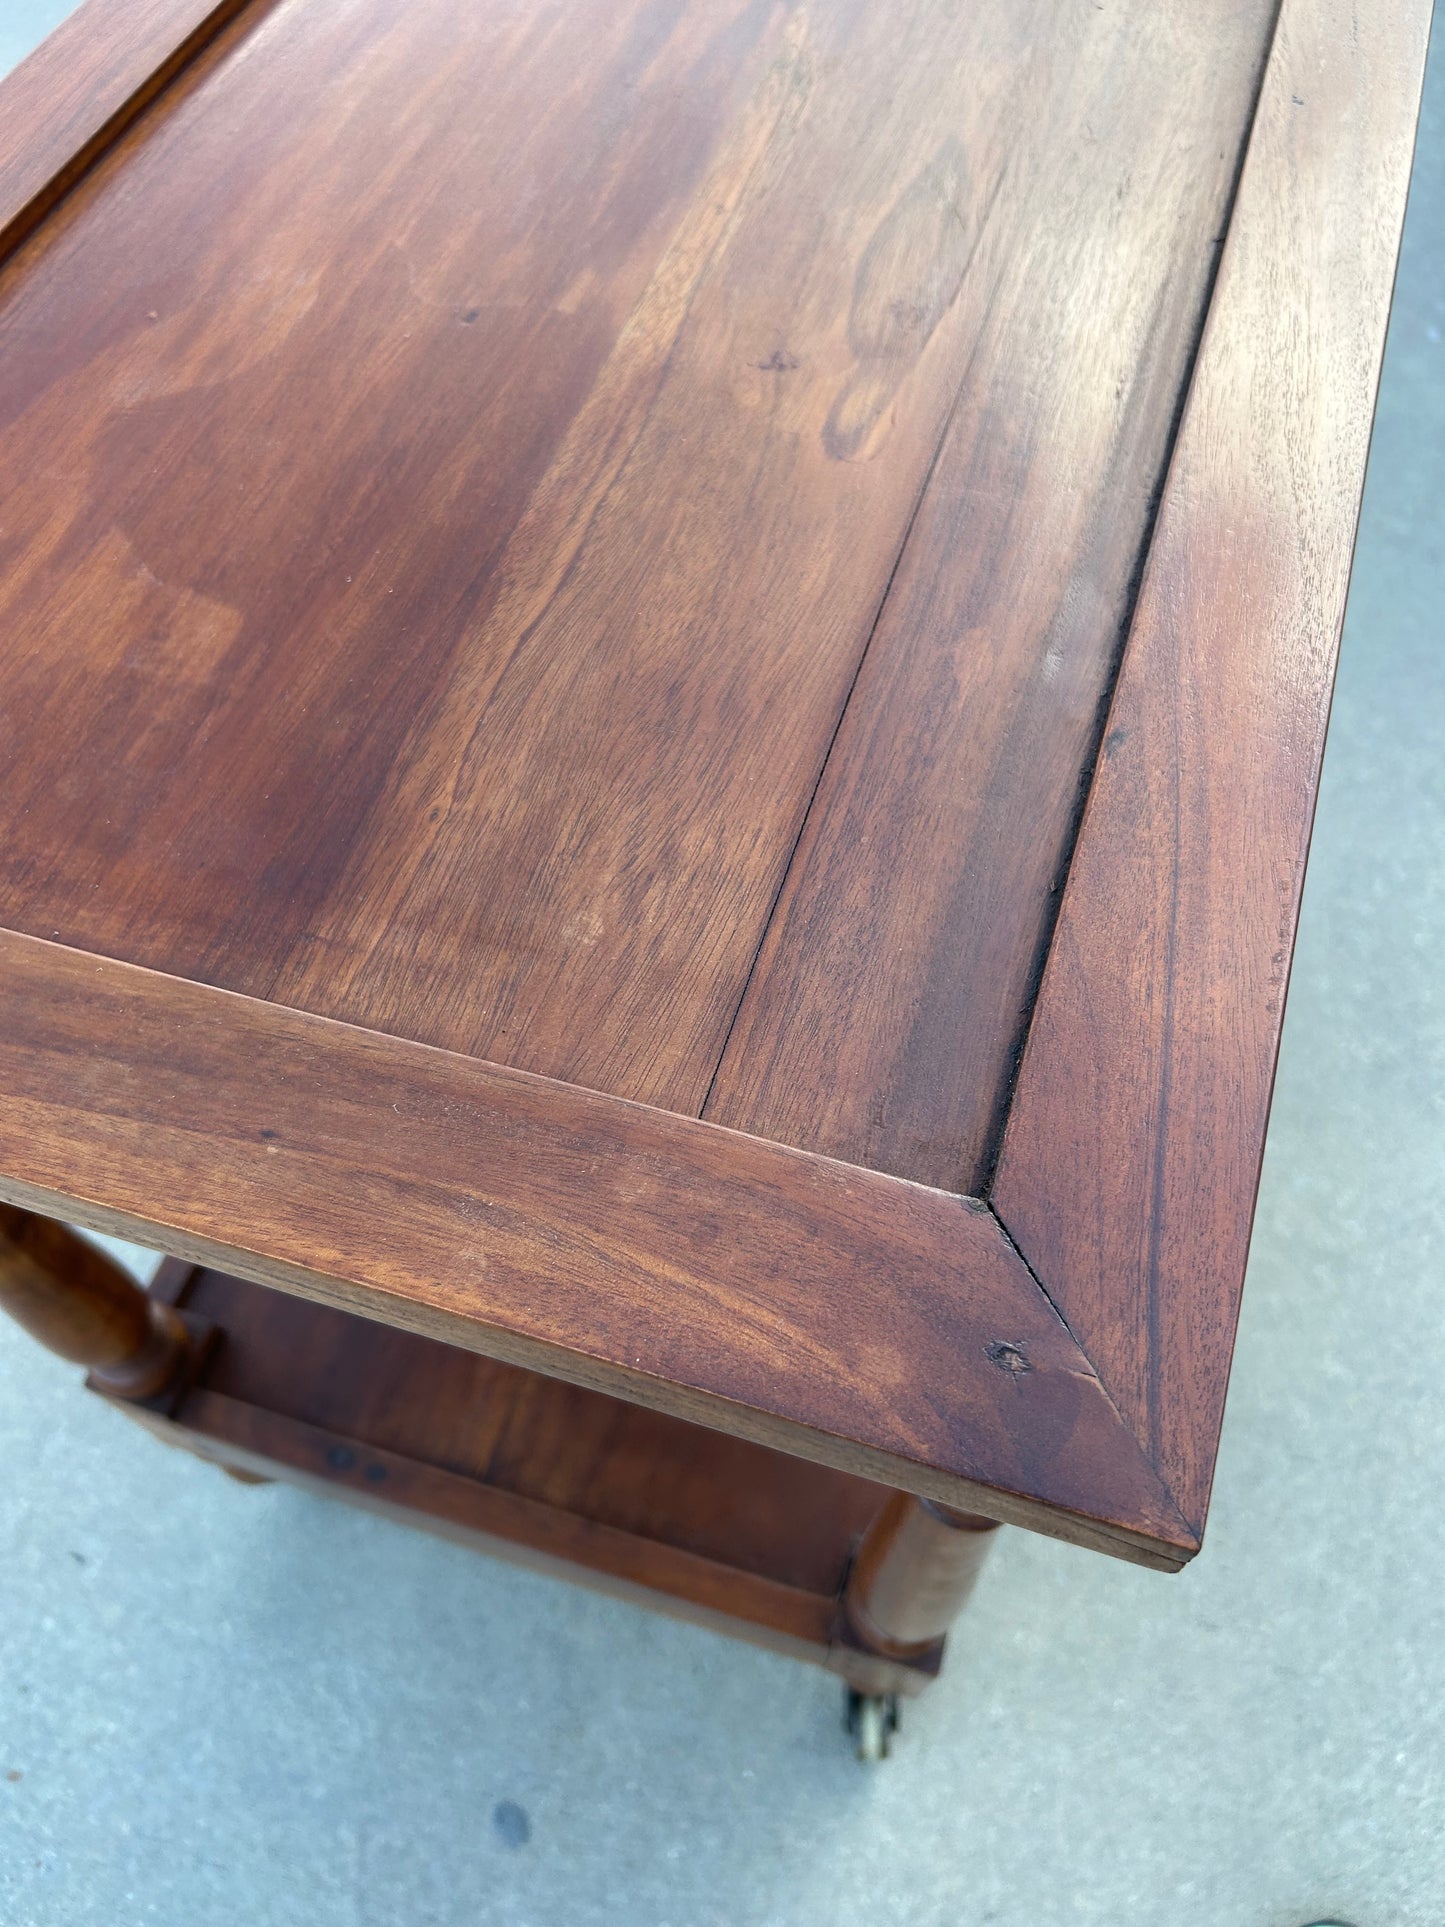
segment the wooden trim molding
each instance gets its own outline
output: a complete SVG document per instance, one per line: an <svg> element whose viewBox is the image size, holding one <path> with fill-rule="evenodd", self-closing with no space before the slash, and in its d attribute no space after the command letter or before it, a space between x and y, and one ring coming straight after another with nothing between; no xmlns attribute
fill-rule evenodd
<svg viewBox="0 0 1445 1927"><path fill-rule="evenodd" d="M1284 0L1197 366L1008 1122L992 1200L1188 1519L1202 1529L1220 1429L1404 206L1430 15L1428 0L1360 7L1345 0Z"/></svg>
<svg viewBox="0 0 1445 1927"><path fill-rule="evenodd" d="M947 1502L1170 1566L1188 1556L1193 1542L1081 1353L983 1204L699 1122L7 932L0 934L0 1197L604 1390Z"/></svg>
<svg viewBox="0 0 1445 1927"><path fill-rule="evenodd" d="M86 0L0 83L0 262L24 240L62 196L209 42L248 4L250 0Z"/></svg>

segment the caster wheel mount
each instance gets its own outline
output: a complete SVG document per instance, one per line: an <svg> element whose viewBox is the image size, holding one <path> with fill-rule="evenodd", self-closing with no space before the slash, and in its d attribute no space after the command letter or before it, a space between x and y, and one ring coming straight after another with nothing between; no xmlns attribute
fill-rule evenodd
<svg viewBox="0 0 1445 1927"><path fill-rule="evenodd" d="M900 1726L898 1695L869 1695L848 1687L845 1693L844 1727L853 1740L857 1757L860 1761L872 1763L889 1757L893 1738Z"/></svg>

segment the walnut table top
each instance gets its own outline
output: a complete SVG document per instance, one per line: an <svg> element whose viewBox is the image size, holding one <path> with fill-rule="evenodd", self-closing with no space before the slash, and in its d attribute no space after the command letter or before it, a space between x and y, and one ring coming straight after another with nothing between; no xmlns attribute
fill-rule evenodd
<svg viewBox="0 0 1445 1927"><path fill-rule="evenodd" d="M969 1508L1167 1567L1196 1550L1208 1500L1410 159L1429 8L1421 2L914 0L91 0L0 88L0 1196Z"/></svg>

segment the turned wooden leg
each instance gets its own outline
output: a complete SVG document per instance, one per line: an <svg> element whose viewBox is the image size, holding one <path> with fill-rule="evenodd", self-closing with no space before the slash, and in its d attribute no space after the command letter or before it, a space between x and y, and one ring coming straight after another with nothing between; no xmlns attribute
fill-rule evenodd
<svg viewBox="0 0 1445 1927"><path fill-rule="evenodd" d="M998 1522L953 1510L900 1492L893 1495L865 1536L849 1578L843 1604L850 1631L863 1648L894 1659L909 1659L938 1646L971 1593Z"/></svg>
<svg viewBox="0 0 1445 1927"><path fill-rule="evenodd" d="M61 1224L18 1208L0 1203L0 1306L42 1344L68 1360L89 1367L99 1387L116 1396L144 1401L162 1391L186 1360L188 1339L185 1327L174 1309L150 1299L115 1263Z"/></svg>

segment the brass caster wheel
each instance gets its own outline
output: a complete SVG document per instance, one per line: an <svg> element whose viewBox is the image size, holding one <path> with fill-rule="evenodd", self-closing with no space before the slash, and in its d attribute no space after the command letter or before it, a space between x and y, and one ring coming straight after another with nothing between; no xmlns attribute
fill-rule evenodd
<svg viewBox="0 0 1445 1927"><path fill-rule="evenodd" d="M869 1695L848 1687L845 1694L845 1728L854 1742L857 1759L866 1763L879 1761L889 1756L893 1737L900 1725L898 1695Z"/></svg>

